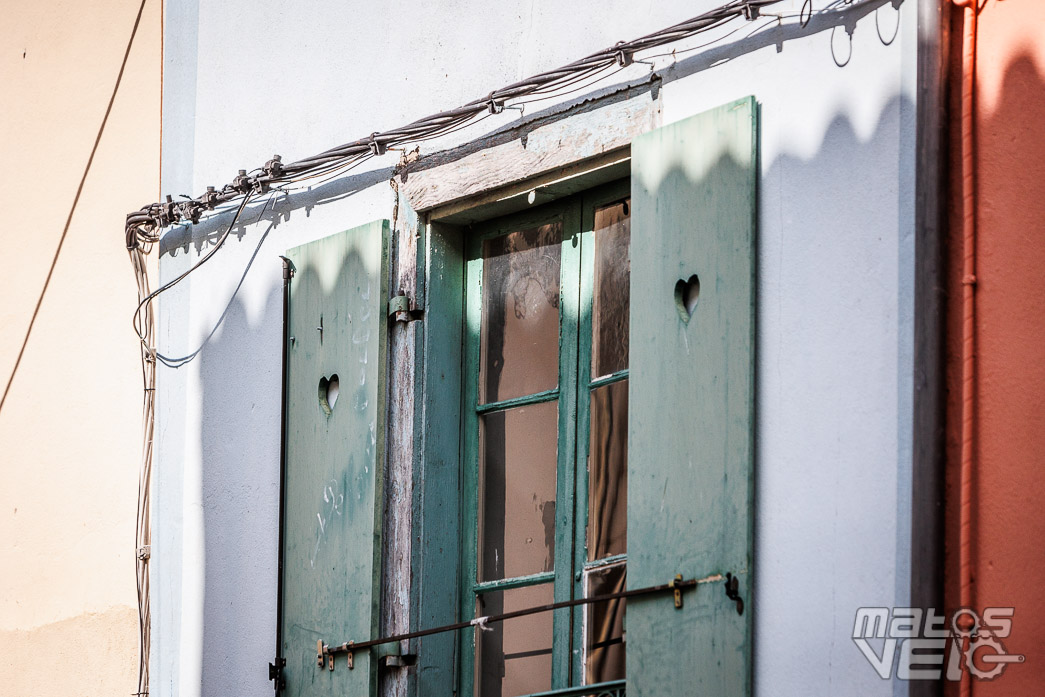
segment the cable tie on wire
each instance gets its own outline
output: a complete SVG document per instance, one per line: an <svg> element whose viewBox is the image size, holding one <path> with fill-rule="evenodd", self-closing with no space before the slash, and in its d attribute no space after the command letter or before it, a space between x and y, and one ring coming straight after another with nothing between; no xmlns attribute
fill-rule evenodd
<svg viewBox="0 0 1045 697"><path fill-rule="evenodd" d="M473 619L470 622L471 625L477 627L482 631L486 632L493 631L493 628L488 626L489 616L484 616Z"/></svg>

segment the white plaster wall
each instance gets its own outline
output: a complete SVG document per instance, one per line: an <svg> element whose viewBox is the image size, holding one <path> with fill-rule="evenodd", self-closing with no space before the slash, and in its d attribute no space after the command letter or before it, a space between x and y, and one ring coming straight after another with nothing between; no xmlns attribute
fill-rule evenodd
<svg viewBox="0 0 1045 697"><path fill-rule="evenodd" d="M665 123L751 93L762 103L759 278L755 685L758 695L884 695L903 688L878 680L849 639L856 606L905 604L908 579L912 235L914 2L906 0L898 12L890 5L855 22L850 62L840 69L831 57L832 32L783 29L746 39L747 26L719 46L680 55L673 69L661 59ZM218 255L161 302L160 351L176 357L195 351L221 321L197 358L177 370L161 369L155 498L153 692L160 697L257 693L270 689L265 670L274 650L279 420L280 255L286 248L391 214L392 194L386 180L394 155L352 171L351 176L286 201L261 199ZM195 194L279 153L287 161L466 102L506 83L695 15L719 2L485 2L357 4L325 0L295 7L274 1L214 0L168 7L164 101L164 192ZM162 278L172 278L207 250L228 216L169 234L160 263ZM507 113L453 139L458 143L517 117ZM641 78L646 68L638 64L608 82ZM835 31L836 53L847 54L846 32Z"/></svg>

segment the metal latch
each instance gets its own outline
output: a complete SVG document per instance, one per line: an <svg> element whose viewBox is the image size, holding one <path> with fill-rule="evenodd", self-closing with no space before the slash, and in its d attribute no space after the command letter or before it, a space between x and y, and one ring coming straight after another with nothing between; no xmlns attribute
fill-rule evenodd
<svg viewBox="0 0 1045 697"><path fill-rule="evenodd" d="M682 592L682 588L677 584L683 580L683 576L680 574L676 574L675 578L670 581L668 585L673 591L675 609L680 609L683 607Z"/></svg>
<svg viewBox="0 0 1045 697"><path fill-rule="evenodd" d="M347 663L350 670L354 669L354 655L353 642L346 642L339 646L333 648L328 645L324 644L322 640L317 640L317 666L322 668L325 664L329 671L334 671L334 656L335 652L347 654Z"/></svg>
<svg viewBox="0 0 1045 697"><path fill-rule="evenodd" d="M727 598L735 602L736 608L739 615L743 615L744 605L743 598L739 595L739 583L738 578L727 572L725 582L725 590Z"/></svg>

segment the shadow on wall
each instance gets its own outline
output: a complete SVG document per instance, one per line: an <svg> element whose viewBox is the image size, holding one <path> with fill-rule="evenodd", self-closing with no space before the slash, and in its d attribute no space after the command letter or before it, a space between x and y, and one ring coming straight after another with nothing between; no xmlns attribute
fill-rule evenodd
<svg viewBox="0 0 1045 697"><path fill-rule="evenodd" d="M873 134L864 141L842 115L831 123L815 156L807 159L784 155L764 164L759 184L758 343L756 606L766 610L755 615L755 681L760 692L828 694L832 684L852 684L852 694L892 693L851 644L851 623L857 606L895 604L898 569L906 569L909 550L894 528L906 485L902 452L907 434L897 434L897 405L909 383L910 346L904 345L905 300L896 291L909 286L913 259L897 231L906 174L900 169L901 115L914 109L898 97L885 105ZM242 302L233 297L220 328L200 355L202 394L201 445L206 567L202 655L204 696L270 689L264 669L274 645L280 387L280 287L272 285L261 317L250 322ZM272 209L264 204L235 227L235 238L261 233L259 221L286 222L295 209L341 199L388 180L391 170L379 170L342 179ZM202 247L229 223L228 214L165 235L162 252ZM831 591L829 605L821 593L808 593L811 576ZM796 616L805 622L801 635L794 634ZM784 647L772 638L789 637ZM702 62L690 72L711 66Z"/></svg>
<svg viewBox="0 0 1045 697"><path fill-rule="evenodd" d="M765 692L770 684L826 694L832 681L846 681L864 694L882 694L885 686L851 643L851 621L858 606L894 604L894 569L906 569L907 548L894 532L897 504L907 483L895 468L904 435L896 433L898 391L905 389L910 347L903 346L896 290L914 264L897 234L901 113L912 106L897 98L886 104L871 138L863 141L841 115L829 125L817 155L809 159L782 155L763 169L759 206L758 403L758 461L755 607L766 608L756 615L755 682ZM280 387L281 294L279 284L271 286L261 318L250 321L241 300L233 298L221 328L200 355L203 398L201 430L206 569L202 652L203 696L239 693L246 687L269 689L264 667L271 660L274 641ZM828 608L822 595L807 593L811 575L833 590ZM808 661L791 660L797 655L822 657L822 670L810 672ZM795 616L805 617L806 629L798 638L792 632ZM786 651L764 637L790 636Z"/></svg>
<svg viewBox="0 0 1045 697"><path fill-rule="evenodd" d="M241 300L233 298L219 332L200 354L201 406L202 492L205 550L202 696L231 695L271 688L264 670L274 651L275 605L275 579L278 521L279 443L278 417L281 397L280 347L282 326L282 291L277 284L269 291L261 318L251 323Z"/></svg>
<svg viewBox="0 0 1045 697"><path fill-rule="evenodd" d="M851 59L851 36L859 21L873 14L880 39L888 45L895 37L887 39L877 25L877 11L888 4L897 10L905 0L865 0L852 6L849 0L833 0L828 6L810 15L805 25L793 22L781 24L767 15L756 21L754 29L737 39L690 54L656 72L641 78L594 89L579 96L529 114L523 119L495 128L460 145L425 154L402 173L404 180L409 173L454 162L468 155L493 146L518 139L525 145L528 134L540 126L647 92L655 100L662 86L717 66L769 46L775 46L779 54L788 42L805 39L830 29L832 57L841 68ZM390 166L320 181L296 192L265 194L265 201L248 205L233 231L242 240L248 225L265 220L278 224L290 220L292 210L304 209L306 218L314 207L340 201L372 186L389 181L396 172L396 167ZM214 242L229 225L234 204L194 225L178 225L164 235L159 244L160 255L175 254L179 248L187 252L192 244L198 253ZM850 53L841 57L835 53L835 33L850 37ZM839 37L838 45L846 43Z"/></svg>
<svg viewBox="0 0 1045 697"><path fill-rule="evenodd" d="M913 172L904 171L901 150L905 115L914 112L910 101L896 96L884 105L872 135L860 137L845 115L832 120L814 157L780 156L763 165L759 199L757 291L755 609L755 694L837 694L837 684L845 685L845 694L892 695L892 683L881 680L851 640L856 608L906 603L910 546L903 520L910 515L910 434L897 425L909 421L912 360L910 294L913 288L913 219L905 220L904 197L913 190ZM817 578L825 593L808 593L809 578ZM793 628L800 617L803 629L797 636ZM775 116L762 110L763 123Z"/></svg>
<svg viewBox="0 0 1045 697"><path fill-rule="evenodd" d="M1045 65L1027 53L1015 54L997 77L1001 87L992 110L981 102L976 123L977 205L976 286L976 387L973 499L973 598L975 607L1014 607L1011 635L1003 641L1006 652L1026 655L1026 662L1007 667L995 681L975 683L975 695L1036 694L1045 680L1045 663L1041 659L1040 627L1045 618L1039 592L1045 573L1045 557L1029 548L1028 543L1037 549L1045 538L1045 520L1040 511L1045 490L1040 454L1045 450L1045 286L1045 143L1040 126L1045 119ZM947 601L950 608L959 605L958 543L961 400L962 273L961 170L956 165L950 179L952 189L948 260L947 361ZM979 55L1002 48L1005 32L1003 9L989 4L982 14ZM991 72L986 70L977 97L993 89ZM951 162L960 163L960 140L952 134ZM953 100L951 113L959 113Z"/></svg>

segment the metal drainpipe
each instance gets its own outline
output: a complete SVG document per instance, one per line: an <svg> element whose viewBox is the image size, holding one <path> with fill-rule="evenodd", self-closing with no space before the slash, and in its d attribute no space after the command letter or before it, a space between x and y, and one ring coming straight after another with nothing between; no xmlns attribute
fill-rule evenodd
<svg viewBox="0 0 1045 697"><path fill-rule="evenodd" d="M285 661L282 654L283 584L284 550L285 487L287 456L287 396L288 362L290 335L290 288L295 269L293 263L287 257L281 256L283 271L282 308L281 388L279 494L278 542L277 559L276 651L274 664L270 665L270 680L274 680L274 690L277 697L282 692L283 669Z"/></svg>
<svg viewBox="0 0 1045 697"><path fill-rule="evenodd" d="M913 425L910 585L910 606L941 609L944 605L944 571L946 475L945 439L946 417L945 326L946 288L944 244L948 206L947 189L948 120L947 112L951 3L938 0L918 0L917 15L918 40L917 59L915 194L915 249ZM939 697L943 684L935 681L909 681L907 693L910 697Z"/></svg>

